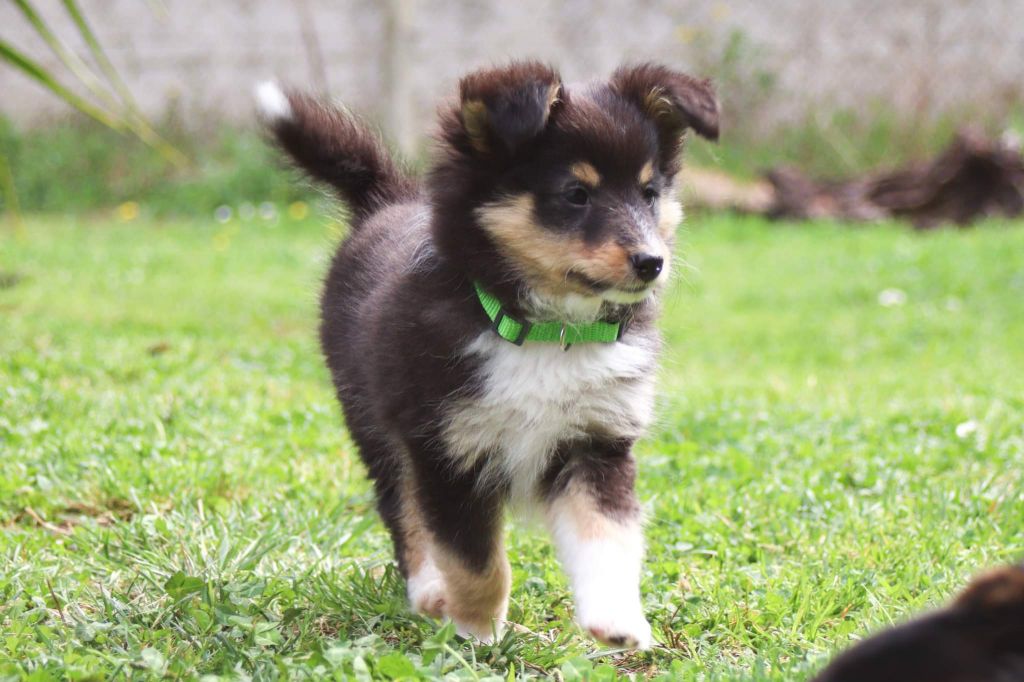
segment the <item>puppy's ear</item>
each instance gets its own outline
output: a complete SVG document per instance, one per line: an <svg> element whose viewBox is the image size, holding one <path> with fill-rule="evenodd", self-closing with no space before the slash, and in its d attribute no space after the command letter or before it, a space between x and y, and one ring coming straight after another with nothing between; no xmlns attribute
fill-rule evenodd
<svg viewBox="0 0 1024 682"><path fill-rule="evenodd" d="M617 93L634 104L657 125L664 163L677 163L686 130L691 129L707 139L717 140L719 135L719 105L713 88L709 80L700 80L658 64L645 63L637 65L620 67L612 76L610 86Z"/></svg>
<svg viewBox="0 0 1024 682"><path fill-rule="evenodd" d="M460 122L470 144L475 151L484 154L503 152L512 154L543 131L553 110L563 96L560 76L551 68L538 62L514 62L506 67L481 70L465 76L460 83Z"/></svg>

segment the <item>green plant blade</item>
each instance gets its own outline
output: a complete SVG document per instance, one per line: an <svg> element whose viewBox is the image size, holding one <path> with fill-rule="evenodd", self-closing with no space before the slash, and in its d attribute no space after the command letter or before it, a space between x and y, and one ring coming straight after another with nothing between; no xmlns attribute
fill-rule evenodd
<svg viewBox="0 0 1024 682"><path fill-rule="evenodd" d="M160 136L141 112L130 90L109 58L85 17L76 0L62 0L62 4L76 26L82 38L88 46L92 56L128 111L126 117L129 127L143 142L157 151L174 164L180 166L187 165L189 159L176 148Z"/></svg>
<svg viewBox="0 0 1024 682"><path fill-rule="evenodd" d="M102 47L87 21L78 4L75 0L62 0L65 10L71 18L90 51L92 56L125 105L134 112L138 112L138 106L132 94ZM26 0L18 0L22 3Z"/></svg>
<svg viewBox="0 0 1024 682"><path fill-rule="evenodd" d="M188 164L188 158L159 135L138 108L129 90L106 55L77 4L72 0L62 0L65 8L107 80L107 84L70 48L57 36L28 0L13 0L16 5L38 34L67 68L109 112L114 112L121 125L172 163L180 167ZM57 79L47 71L53 83ZM110 93L109 88L113 89L117 95Z"/></svg>
<svg viewBox="0 0 1024 682"><path fill-rule="evenodd" d="M13 0L14 4L20 9L23 15L53 52L83 85L98 99L102 100L105 105L110 108L118 108L118 104L115 98L109 93L100 79L84 61L58 37L30 3L26 0Z"/></svg>
<svg viewBox="0 0 1024 682"><path fill-rule="evenodd" d="M57 81L55 77L43 67L5 41L0 40L0 59L21 71L78 110L111 128L120 131L125 130L125 123L114 114L94 105L71 91Z"/></svg>

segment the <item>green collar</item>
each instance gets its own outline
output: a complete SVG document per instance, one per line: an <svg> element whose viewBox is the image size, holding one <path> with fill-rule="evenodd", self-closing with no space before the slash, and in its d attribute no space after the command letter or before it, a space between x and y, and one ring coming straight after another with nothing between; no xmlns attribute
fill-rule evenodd
<svg viewBox="0 0 1024 682"><path fill-rule="evenodd" d="M599 321L587 324L574 324L562 322L540 322L534 323L516 318L505 311L497 298L483 289L479 283L474 282L474 287L482 307L493 323L492 328L502 338L517 345L522 345L524 341L559 343L564 350L573 344L590 342L611 343L619 340L624 329L625 324Z"/></svg>

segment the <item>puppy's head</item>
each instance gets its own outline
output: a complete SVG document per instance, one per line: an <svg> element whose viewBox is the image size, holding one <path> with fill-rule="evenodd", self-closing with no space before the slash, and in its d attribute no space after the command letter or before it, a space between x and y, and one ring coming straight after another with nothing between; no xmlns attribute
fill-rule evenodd
<svg viewBox="0 0 1024 682"><path fill-rule="evenodd" d="M461 80L459 101L443 114L441 139L445 153L430 177L436 212L435 235L443 250L456 257L475 278L500 286L514 280L519 287L548 301L569 298L624 304L637 303L650 296L669 274L673 236L682 214L672 187L686 130L691 129L709 138L718 137L718 107L710 84L660 66L649 64L619 69L609 81L570 89L553 69L538 63L528 62L473 73Z"/></svg>

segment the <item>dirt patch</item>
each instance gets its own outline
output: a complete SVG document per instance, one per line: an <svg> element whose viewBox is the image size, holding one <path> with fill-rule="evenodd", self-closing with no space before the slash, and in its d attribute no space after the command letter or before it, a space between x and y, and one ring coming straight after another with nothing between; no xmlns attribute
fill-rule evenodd
<svg viewBox="0 0 1024 682"><path fill-rule="evenodd" d="M81 502L76 502L61 508L55 518L49 520L41 513L30 507L25 508L11 519L12 524L37 526L57 535L70 535L75 527L84 523L86 519L94 519L99 526L106 526L121 521L129 521L137 511L135 506L127 500L116 498L111 498L100 505Z"/></svg>

